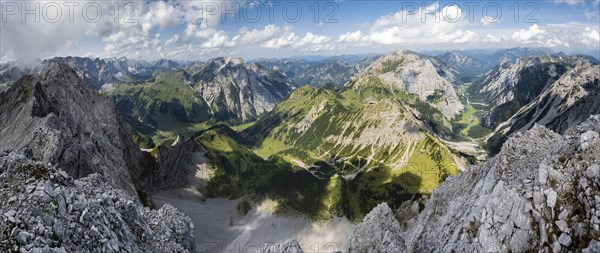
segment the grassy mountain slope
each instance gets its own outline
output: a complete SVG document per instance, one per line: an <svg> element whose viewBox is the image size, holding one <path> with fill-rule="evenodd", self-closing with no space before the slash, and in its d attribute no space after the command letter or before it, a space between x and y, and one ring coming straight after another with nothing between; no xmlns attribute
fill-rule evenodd
<svg viewBox="0 0 600 253"><path fill-rule="evenodd" d="M209 152L209 156L214 163L215 171L214 176L208 183L206 191L209 197L220 197L237 198L248 194L260 198L270 198L278 203L280 212L298 212L306 215L316 220L328 220L334 215L345 215L352 217L347 208L349 204L347 197L346 184L343 178L333 177L329 179L319 179L306 170L293 165L276 156L265 160L242 144L247 141L226 125L218 125L200 133L196 138Z"/></svg>
<svg viewBox="0 0 600 253"><path fill-rule="evenodd" d="M378 203L385 201L396 204L422 193L428 193L448 176L458 173L458 166L452 153L434 136L428 133L429 126L413 116L411 104L420 99L403 92L393 92L384 87L377 87L345 90L337 92L307 86L297 90L285 101L280 104L270 113L242 132L251 142L256 153L264 158L278 157L293 165L307 170L322 180L330 180L335 175L341 175L347 182L351 214L360 217ZM433 107L428 110L436 111Z"/></svg>
<svg viewBox="0 0 600 253"><path fill-rule="evenodd" d="M151 137L155 142L162 143L167 140L172 140L179 134L188 137L197 131L206 129L208 125L223 122L231 124L247 123L264 113L271 110L276 104L287 97L294 88L286 77L278 72L270 70L256 64L245 64L243 60L235 58L218 58L205 62L197 62L185 68L173 69L163 69L154 73L155 78L140 84L125 84L105 89L104 92L113 97L119 111L144 142Z"/></svg>
<svg viewBox="0 0 600 253"><path fill-rule="evenodd" d="M113 97L118 110L134 130L140 135L154 137L155 141L160 142L165 139L174 139L177 134L189 134L205 127L203 123L210 119L210 109L204 100L196 95L190 86L186 85L184 81L184 77L185 73L180 71L166 71L157 75L155 79L142 84L124 84L117 86L108 93Z"/></svg>

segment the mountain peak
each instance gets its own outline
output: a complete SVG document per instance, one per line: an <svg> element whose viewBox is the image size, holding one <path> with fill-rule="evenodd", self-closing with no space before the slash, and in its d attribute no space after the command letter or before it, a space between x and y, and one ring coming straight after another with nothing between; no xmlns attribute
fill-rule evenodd
<svg viewBox="0 0 600 253"><path fill-rule="evenodd" d="M401 91L417 95L422 101L426 101L433 107L439 110L443 114L446 119L451 119L464 108L457 95L453 84L457 82L457 73L441 61L436 58L424 55L408 50L399 50L384 55L375 60L368 68L356 75L350 83L350 86L357 90L366 87L379 87L387 89L391 91Z"/></svg>
<svg viewBox="0 0 600 253"><path fill-rule="evenodd" d="M65 85L74 85L79 78L77 74L74 70L74 69L67 65L62 63L57 63L59 64L53 64L48 67L44 72L44 79L55 79L67 81L63 84ZM70 82L73 81L75 82Z"/></svg>
<svg viewBox="0 0 600 253"><path fill-rule="evenodd" d="M220 57L210 60L210 62L215 62L219 63L223 66L231 66L244 65L245 63L245 62L242 58L232 57Z"/></svg>
<svg viewBox="0 0 600 253"><path fill-rule="evenodd" d="M391 53L391 54L398 55L403 55L408 54L417 55L419 54L415 52L410 50L404 49L401 49L397 50Z"/></svg>
<svg viewBox="0 0 600 253"><path fill-rule="evenodd" d="M78 178L95 173L99 173L107 178L109 184L125 190L133 196L137 195L134 185L141 183L133 181L140 169L139 164L143 156L135 151L141 152L133 143L129 134L122 126L113 103L109 98L93 91L75 72L71 67L63 64L53 64L42 74L25 76L4 91L0 100L0 140L0 150L13 149L32 159L57 165L63 167L69 175Z"/></svg>

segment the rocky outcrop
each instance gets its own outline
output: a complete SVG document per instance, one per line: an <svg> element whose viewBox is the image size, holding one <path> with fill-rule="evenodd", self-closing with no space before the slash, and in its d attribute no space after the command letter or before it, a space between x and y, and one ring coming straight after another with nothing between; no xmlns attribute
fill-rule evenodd
<svg viewBox="0 0 600 253"><path fill-rule="evenodd" d="M600 136L600 116L592 116L587 121L572 129L562 136L538 125L524 133L517 133L506 142L498 155L484 163L469 168L455 177L451 177L435 190L418 217L413 220L414 225L395 232L407 242L393 251L428 252L509 252L542 251L550 252L575 251L596 252L600 236L600 200L597 195L600 190ZM355 235L366 235L363 224L357 228ZM350 240L377 241L368 236ZM388 219L380 219L374 223L386 223ZM382 246L371 251L386 251Z"/></svg>
<svg viewBox="0 0 600 253"><path fill-rule="evenodd" d="M151 181L149 184L149 191L152 192L165 189L171 189L182 188L190 186L189 177L193 176L197 168L192 164L192 156L194 152L198 152L202 149L201 145L193 139L186 141L184 141L182 136L178 136L171 146L158 146L151 152L157 155L157 161L158 165L156 170L152 174Z"/></svg>
<svg viewBox="0 0 600 253"><path fill-rule="evenodd" d="M132 196L144 192L143 178L154 165L149 154L143 153L133 141L130 133L122 126L113 103L110 99L91 90L73 70L65 65L53 65L40 75L28 75L23 77L0 95L0 150L14 150L32 159L61 167L72 177L79 178L95 173L101 174L109 184L125 190Z"/></svg>
<svg viewBox="0 0 600 253"><path fill-rule="evenodd" d="M107 183L107 179L97 173L77 180L69 176L62 169L31 160L15 153L2 153L0 157L0 252L194 252L195 248L193 231L194 227L191 220L168 204L157 210L151 210L142 206L125 192Z"/></svg>
<svg viewBox="0 0 600 253"><path fill-rule="evenodd" d="M368 87L376 87L390 89L390 93L394 94L400 91L415 94L421 99L440 111L447 120L453 119L456 114L463 110L464 106L458 98L454 86L457 82L457 73L440 60L436 58L423 55L410 51L404 50L399 50L382 56L375 61L368 67L355 76L348 84L349 87L359 90Z"/></svg>
<svg viewBox="0 0 600 253"><path fill-rule="evenodd" d="M350 243L350 252L404 252L404 245L405 243L400 233L401 229L399 223L394 216L393 212L386 203L381 203L376 207L364 218L363 222L356 227L354 232L351 236Z"/></svg>

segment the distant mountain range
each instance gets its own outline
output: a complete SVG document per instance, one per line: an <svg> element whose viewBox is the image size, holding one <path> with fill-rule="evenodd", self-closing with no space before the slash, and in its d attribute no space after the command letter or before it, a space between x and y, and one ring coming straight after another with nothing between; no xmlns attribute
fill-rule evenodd
<svg viewBox="0 0 600 253"><path fill-rule="evenodd" d="M6 84L15 81L23 75L31 73L37 73L50 66L57 64L64 64L74 69L79 76L89 85L95 90L99 90L105 85L114 85L122 83L138 82L151 78L153 73L158 70L172 70L181 68L182 64L171 60L159 60L155 62L140 61L123 58L104 59L83 57L69 57L56 57L42 61L35 65L29 65L21 66L21 63L17 62L0 65L0 84Z"/></svg>
<svg viewBox="0 0 600 253"><path fill-rule="evenodd" d="M458 72L461 82L470 82L478 76L482 74L488 70L487 65L482 61L467 55L461 53L456 51L452 51L436 56L441 60Z"/></svg>
<svg viewBox="0 0 600 253"><path fill-rule="evenodd" d="M489 148L493 151L498 151L504 141L512 134L525 131L537 124L545 126L558 133L563 133L574 126L586 120L591 115L600 113L600 103L598 99L600 95L600 65L593 64L589 61L581 61L555 77L549 78L545 83L544 87L536 88L540 91L533 91L536 95L526 99L527 103L511 102L521 100L524 96L522 91L518 92L518 97L510 102L511 105L520 105L518 109L500 108L494 112L505 113L515 111L512 115L502 121L496 129L494 135L487 140Z"/></svg>
<svg viewBox="0 0 600 253"><path fill-rule="evenodd" d="M122 84L115 87L105 89L103 92L113 97L119 111L137 132L147 135L154 135L158 131L169 131L186 124L223 122L238 123L248 122L269 111L277 104L286 98L295 88L291 81L279 72L268 69L257 64L247 64L239 58L218 58L205 62L197 62L178 70L166 69L154 72L154 78L138 84Z"/></svg>
<svg viewBox="0 0 600 253"><path fill-rule="evenodd" d="M311 60L293 58L285 59L259 59L254 62L284 73L288 77L297 85L310 85L318 87L324 87L328 85L332 86L337 89L342 88L352 76L375 60L379 56L372 56L364 58L346 56L344 57L331 57L320 60Z"/></svg>

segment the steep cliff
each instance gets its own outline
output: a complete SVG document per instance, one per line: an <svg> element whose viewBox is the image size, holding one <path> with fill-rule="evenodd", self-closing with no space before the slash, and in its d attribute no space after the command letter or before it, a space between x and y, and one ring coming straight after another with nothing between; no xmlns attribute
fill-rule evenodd
<svg viewBox="0 0 600 253"><path fill-rule="evenodd" d="M435 190L417 217L405 223L405 229L391 228L390 232L397 251L420 252L479 252L486 251L505 252L550 251L556 252L582 250L586 252L596 252L600 245L600 202L598 198L600 187L600 136L600 116L592 116L585 122L573 128L562 136L538 125L524 133L517 133L505 143L500 153L486 162L469 168L455 177L450 177ZM378 237L370 238L363 233L367 229L389 223L389 218L375 218L375 221L365 219L350 241L375 241ZM373 247L372 252L384 250L389 243ZM349 249L353 252L362 252L360 245L355 244ZM373 211L386 211L385 205ZM403 213L397 215L402 218Z"/></svg>

